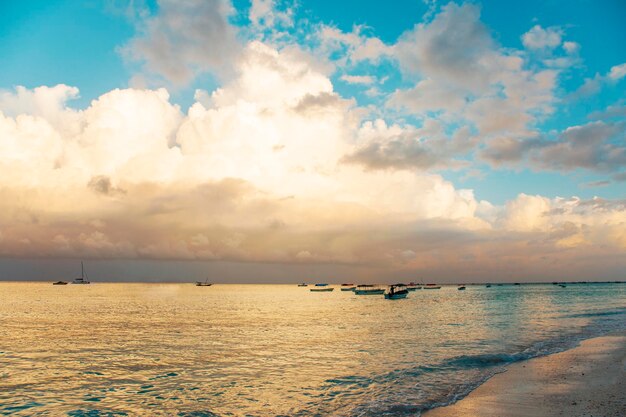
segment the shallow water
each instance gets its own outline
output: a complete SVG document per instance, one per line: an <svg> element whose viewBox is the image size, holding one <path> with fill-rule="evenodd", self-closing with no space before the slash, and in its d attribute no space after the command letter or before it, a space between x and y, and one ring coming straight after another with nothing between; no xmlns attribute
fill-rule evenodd
<svg viewBox="0 0 626 417"><path fill-rule="evenodd" d="M381 296L357 296L350 292L314 293L294 285L217 285L199 288L189 284L105 284L53 286L49 283L4 283L0 283L0 415L35 415L106 416L110 415L249 416L281 415L288 416L332 415L342 416L417 415L424 409L454 401L508 363L568 348L580 340L626 328L626 284L579 284L561 288L553 285L493 286L469 286L464 292L452 287L412 292L406 300L386 300Z"/></svg>

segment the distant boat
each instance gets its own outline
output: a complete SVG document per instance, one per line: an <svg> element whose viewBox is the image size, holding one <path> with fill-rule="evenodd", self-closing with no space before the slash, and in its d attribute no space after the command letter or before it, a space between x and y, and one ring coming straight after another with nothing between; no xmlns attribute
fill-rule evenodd
<svg viewBox="0 0 626 417"><path fill-rule="evenodd" d="M467 287L462 285L458 287L458 290L465 290L466 288Z"/></svg>
<svg viewBox="0 0 626 417"><path fill-rule="evenodd" d="M376 285L369 285L363 284L365 285L357 285L354 290L355 294L358 295L378 295L383 294L385 293L385 289L380 287Z"/></svg>
<svg viewBox="0 0 626 417"><path fill-rule="evenodd" d="M198 281L194 284L197 286L210 286L213 284L208 282L208 278L203 282Z"/></svg>
<svg viewBox="0 0 626 417"><path fill-rule="evenodd" d="M298 284L298 287L306 287L309 285L305 283L300 283L302 284Z"/></svg>
<svg viewBox="0 0 626 417"><path fill-rule="evenodd" d="M391 285L384 293L384 298L387 299L402 299L407 297L409 291L408 291L404 285Z"/></svg>
<svg viewBox="0 0 626 417"><path fill-rule="evenodd" d="M323 286L321 287L311 288L310 291L313 292L330 292L334 291L334 289L333 287L329 287ZM325 285L327 285L326 283Z"/></svg>
<svg viewBox="0 0 626 417"><path fill-rule="evenodd" d="M566 285L562 284L557 284L560 286L558 287L565 288L566 288Z"/></svg>
<svg viewBox="0 0 626 417"><path fill-rule="evenodd" d="M491 286L491 284L486 284L486 288L490 288Z"/></svg>
<svg viewBox="0 0 626 417"><path fill-rule="evenodd" d="M431 290L434 289L440 289L441 287L441 286L434 284L426 284L423 288L423 289L427 289Z"/></svg>
<svg viewBox="0 0 626 417"><path fill-rule="evenodd" d="M514 283L515 286L519 286L522 284L518 283Z"/></svg>
<svg viewBox="0 0 626 417"><path fill-rule="evenodd" d="M82 260L81 263L81 277L77 278L75 278L72 282L72 284L90 284L90 281L87 280L87 277L84 270L84 266ZM62 285L64 284L60 284L58 285Z"/></svg>
<svg viewBox="0 0 626 417"><path fill-rule="evenodd" d="M56 282L55 282L51 285L67 285L68 283L64 281L58 281Z"/></svg>
<svg viewBox="0 0 626 417"><path fill-rule="evenodd" d="M406 287L408 291L413 291L417 290L422 289L422 286L413 282L410 282Z"/></svg>
<svg viewBox="0 0 626 417"><path fill-rule="evenodd" d="M355 284L349 283L343 283L345 284L341 284L341 291L352 291L356 288Z"/></svg>
<svg viewBox="0 0 626 417"><path fill-rule="evenodd" d="M330 285L326 283L316 283L315 286L318 287L324 287Z"/></svg>

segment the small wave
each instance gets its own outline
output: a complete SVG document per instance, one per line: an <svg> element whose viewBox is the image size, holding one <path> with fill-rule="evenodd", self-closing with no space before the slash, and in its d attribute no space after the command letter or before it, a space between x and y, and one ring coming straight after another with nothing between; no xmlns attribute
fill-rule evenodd
<svg viewBox="0 0 626 417"><path fill-rule="evenodd" d="M463 355L449 361L448 364L454 367L463 369L501 365L507 364L527 359L533 356L529 353L525 353L521 352L520 353L508 354L504 353L469 355Z"/></svg>
<svg viewBox="0 0 626 417"><path fill-rule="evenodd" d="M626 315L626 310L620 310L616 311L594 312L584 313L580 313L563 316L566 318L575 318L598 317L602 317L620 315Z"/></svg>

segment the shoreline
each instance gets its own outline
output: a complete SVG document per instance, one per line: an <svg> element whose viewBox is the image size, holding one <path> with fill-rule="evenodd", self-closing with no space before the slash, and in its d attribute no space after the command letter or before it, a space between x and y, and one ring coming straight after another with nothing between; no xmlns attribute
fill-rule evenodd
<svg viewBox="0 0 626 417"><path fill-rule="evenodd" d="M505 372L497 374L479 386L462 399L452 404L422 412L423 417L525 417L529 416L538 417L558 416L579 417L620 417L626 415L626 332L622 332L585 340L578 346L568 350L508 365Z"/></svg>

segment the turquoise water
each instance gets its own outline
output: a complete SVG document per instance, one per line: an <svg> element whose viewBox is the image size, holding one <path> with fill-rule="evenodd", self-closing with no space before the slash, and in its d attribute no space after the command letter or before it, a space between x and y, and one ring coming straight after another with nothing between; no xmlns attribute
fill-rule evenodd
<svg viewBox="0 0 626 417"><path fill-rule="evenodd" d="M569 348L583 339L626 329L626 284L577 284L562 288L551 285L468 286L464 292L453 287L414 291L405 300L386 300L381 296L357 296L350 292L313 293L295 285L217 285L197 288L191 284L94 284L87 286L53 286L49 283L4 283L0 283L0 415L49 415L88 416L147 415L204 416L342 416L419 415L422 410L457 400L508 363Z"/></svg>

